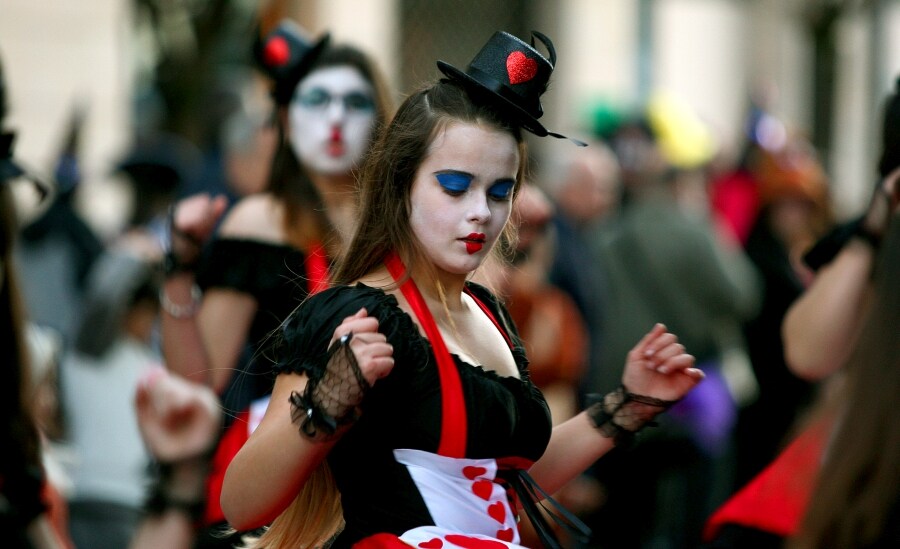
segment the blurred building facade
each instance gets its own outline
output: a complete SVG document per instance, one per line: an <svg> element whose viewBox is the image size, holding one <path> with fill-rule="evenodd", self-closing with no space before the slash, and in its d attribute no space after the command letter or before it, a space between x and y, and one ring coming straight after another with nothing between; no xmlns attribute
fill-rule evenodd
<svg viewBox="0 0 900 549"><path fill-rule="evenodd" d="M109 182L112 165L127 149L134 132L141 74L157 61L150 50L161 38L138 24L140 12L154 6L181 6L183 11L159 12L170 18L224 6L234 13L269 12L293 17L315 34L329 29L337 40L354 42L379 59L400 98L421 81L436 77L435 58L464 66L495 29L504 29L524 37L531 28L552 36L560 59L551 89L544 97L549 127L586 132L589 106L599 100L626 106L638 105L655 91L665 91L685 100L710 127L726 153L738 148L751 95L765 92L772 114L815 140L825 156L840 216L861 209L871 189L877 153L879 106L900 70L900 0L875 0L477 0L209 0L205 2L162 2L158 0L84 0L77 2L35 2L31 0L0 0L0 54L11 90L10 125L20 130L19 154L41 172L50 173L68 114L78 101L88 106L84 154L85 192L80 205L101 230L111 230L123 199ZM163 36L163 40L191 40L190 35Z"/></svg>

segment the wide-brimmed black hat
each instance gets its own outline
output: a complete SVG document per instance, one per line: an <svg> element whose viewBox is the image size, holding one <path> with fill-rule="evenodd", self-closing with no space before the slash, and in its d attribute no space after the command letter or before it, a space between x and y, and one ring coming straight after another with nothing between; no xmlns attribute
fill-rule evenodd
<svg viewBox="0 0 900 549"><path fill-rule="evenodd" d="M556 53L550 38L533 30L531 45L506 32L498 31L488 41L463 71L443 61L436 61L441 72L449 78L462 84L477 94L495 101L498 106L516 118L523 128L538 136L566 137L547 130L538 120L544 113L539 97L547 90L550 77L556 62ZM549 61L535 49L534 37L542 42L549 53Z"/></svg>
<svg viewBox="0 0 900 549"><path fill-rule="evenodd" d="M330 39L330 34L326 33L316 41L309 40L299 25L292 20L284 20L263 39L258 34L253 49L254 58L260 67L273 81L272 95L278 105L286 105L290 103L297 84L309 71L312 65L322 52Z"/></svg>

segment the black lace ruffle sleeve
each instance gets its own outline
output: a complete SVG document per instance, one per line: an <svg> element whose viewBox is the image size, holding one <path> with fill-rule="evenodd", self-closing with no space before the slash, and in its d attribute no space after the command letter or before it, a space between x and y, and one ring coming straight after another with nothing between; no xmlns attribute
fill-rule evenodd
<svg viewBox="0 0 900 549"><path fill-rule="evenodd" d="M336 327L347 317L356 313L362 308L366 308L368 315L379 319L379 330L393 346L395 363L424 364L427 360L427 348L417 336L417 329L409 316L399 308L396 298L378 289L359 284L355 286L339 286L324 291L311 297L294 312L283 325L275 351L276 363L273 370L277 373L306 373L314 378L320 377L326 366L327 351Z"/></svg>

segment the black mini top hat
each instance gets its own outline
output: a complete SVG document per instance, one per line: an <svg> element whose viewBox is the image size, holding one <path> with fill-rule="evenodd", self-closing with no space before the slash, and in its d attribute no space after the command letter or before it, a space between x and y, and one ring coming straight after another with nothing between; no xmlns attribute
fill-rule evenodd
<svg viewBox="0 0 900 549"><path fill-rule="evenodd" d="M532 31L532 40L529 44L506 32L498 31L488 41L470 63L464 72L443 61L437 61L438 69L450 79L462 84L479 95L490 98L500 107L515 117L523 128L540 137L549 135L560 138L567 137L549 131L537 120L544 114L539 98L547 89L550 77L556 62L556 53L550 38L536 31ZM549 54L549 61L535 49L534 37L543 43ZM575 140L571 140L581 145L585 144Z"/></svg>
<svg viewBox="0 0 900 549"><path fill-rule="evenodd" d="M272 94L277 104L281 106L289 104L293 96L294 90L301 79L308 74L311 67L330 40L330 36L327 32L317 42L310 41L297 23L286 19L279 23L277 27L264 38L260 38L258 33L253 49L254 58L260 67L274 82Z"/></svg>

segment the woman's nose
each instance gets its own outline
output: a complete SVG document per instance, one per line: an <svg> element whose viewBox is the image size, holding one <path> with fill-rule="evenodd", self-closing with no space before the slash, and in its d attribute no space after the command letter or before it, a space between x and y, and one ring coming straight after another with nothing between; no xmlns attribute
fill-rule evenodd
<svg viewBox="0 0 900 549"><path fill-rule="evenodd" d="M333 123L340 122L345 119L347 109L343 97L337 96L339 97L333 97L329 103L327 109L328 120Z"/></svg>
<svg viewBox="0 0 900 549"><path fill-rule="evenodd" d="M468 217L470 221L481 224L485 223L491 218L491 211L488 204L487 197L482 195L479 193L471 193L472 197L469 208L469 215Z"/></svg>

